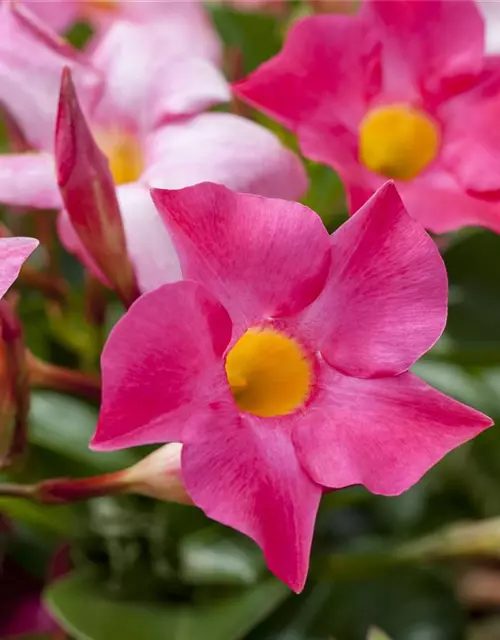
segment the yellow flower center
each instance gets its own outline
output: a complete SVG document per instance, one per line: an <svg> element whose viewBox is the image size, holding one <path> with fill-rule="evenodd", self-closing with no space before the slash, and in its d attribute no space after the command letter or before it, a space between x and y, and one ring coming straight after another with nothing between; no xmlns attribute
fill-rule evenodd
<svg viewBox="0 0 500 640"><path fill-rule="evenodd" d="M289 414L302 405L308 397L312 381L312 366L301 346L293 339L271 329L250 329L241 337L228 354L225 367L230 387L237 405L240 409L261 417L269 417Z"/></svg>
<svg viewBox="0 0 500 640"><path fill-rule="evenodd" d="M369 169L386 177L398 180L411 180L424 170L434 159L438 152L440 141L440 134L436 123L425 113L411 107L402 105L395 105L375 109L369 112L361 123L359 133L360 160Z"/></svg>
<svg viewBox="0 0 500 640"><path fill-rule="evenodd" d="M139 141L136 136L118 129L107 129L94 132L96 141L99 146L108 159L111 172L114 180L117 185L134 182L139 178L143 171L144 165L142 149Z"/></svg>
<svg viewBox="0 0 500 640"><path fill-rule="evenodd" d="M96 10L100 12L111 13L115 12L118 8L118 4L117 0L84 0L87 7L92 10Z"/></svg>

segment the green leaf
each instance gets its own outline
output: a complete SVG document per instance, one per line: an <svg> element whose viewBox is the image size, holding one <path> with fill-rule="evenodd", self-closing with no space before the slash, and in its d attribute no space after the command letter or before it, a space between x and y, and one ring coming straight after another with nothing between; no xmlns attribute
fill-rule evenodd
<svg viewBox="0 0 500 640"><path fill-rule="evenodd" d="M290 593L285 586L273 579L233 596L202 604L146 603L135 603L113 600L101 582L91 573L82 571L73 573L50 586L45 593L45 600L51 612L60 624L78 640L108 640L115 637L124 640L190 640L205 638L212 640L239 640L279 605Z"/></svg>
<svg viewBox="0 0 500 640"><path fill-rule="evenodd" d="M256 583L265 569L262 554L254 545L241 536L230 537L218 528L211 527L187 536L181 541L179 550L182 577L185 582L198 585L205 584L250 585Z"/></svg>
<svg viewBox="0 0 500 640"><path fill-rule="evenodd" d="M94 431L97 420L97 410L81 401L71 397L52 392L34 392L32 396L30 419L30 441L39 446L54 451L78 463L83 466L83 473L93 474L110 472L125 468L135 463L139 458L137 452L130 450L108 453L102 453L92 452L89 448L89 441Z"/></svg>
<svg viewBox="0 0 500 640"><path fill-rule="evenodd" d="M0 498L0 512L13 520L21 522L45 533L66 538L71 537L78 531L79 519L74 510L67 506L48 507L44 505L40 505L20 499L6 498Z"/></svg>
<svg viewBox="0 0 500 640"><path fill-rule="evenodd" d="M216 27L226 45L235 48L242 53L244 66L243 73L249 73L262 63L275 55L281 49L281 39L279 23L275 16L246 12L241 12L230 7L210 4L209 8Z"/></svg>
<svg viewBox="0 0 500 640"><path fill-rule="evenodd" d="M447 329L447 334L454 339L458 348L470 357L476 349L488 360L480 360L477 364L494 362L500 364L500 262L497 258L500 254L500 236L483 231L463 235L446 251L445 256L450 285L450 305Z"/></svg>

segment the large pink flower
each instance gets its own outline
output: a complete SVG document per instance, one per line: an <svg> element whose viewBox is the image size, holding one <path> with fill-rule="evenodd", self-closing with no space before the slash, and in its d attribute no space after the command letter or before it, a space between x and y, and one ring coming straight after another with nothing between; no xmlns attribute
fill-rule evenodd
<svg viewBox="0 0 500 640"><path fill-rule="evenodd" d="M211 517L252 537L262 548L272 571L298 592L306 578L315 517L323 490L361 483L374 493L393 495L406 490L450 450L473 437L491 424L490 419L429 387L407 370L439 337L445 325L447 286L444 264L431 238L406 212L393 184L387 184L330 238L316 213L299 204L234 193L221 186L206 183L176 191L153 190L153 197L178 251L185 281L165 285L141 297L114 328L102 356L103 398L99 423L91 447L102 450L173 441L182 442L182 474L190 498Z"/></svg>
<svg viewBox="0 0 500 640"><path fill-rule="evenodd" d="M21 268L26 259L28 258L38 245L38 240L31 238L17 237L11 238L0 238L0 298L2 298L18 276Z"/></svg>
<svg viewBox="0 0 500 640"><path fill-rule="evenodd" d="M108 158L116 184L129 250L136 267L140 288L147 290L179 275L176 255L165 251L169 239L149 196L149 186L176 188L207 180L223 183L236 190L252 192L268 196L296 199L308 188L306 174L298 158L267 129L246 119L227 113L199 113L208 107L229 98L229 87L220 72L209 59L210 49L196 37L196 30L189 34L189 24L174 38L164 24L116 22L88 59L79 55L34 21L27 11L6 3L0 7L0 99L18 121L36 152L0 155L0 203L45 208L61 208L62 204L56 180L53 153L54 126L62 67L67 65L72 71L81 105L86 114L96 140ZM88 258L67 220L63 217L60 227L63 243L88 263ZM161 267L172 265L171 271L161 273Z"/></svg>
<svg viewBox="0 0 500 640"><path fill-rule="evenodd" d="M500 117L500 67L498 58L484 57L484 22L473 0L400 0L396 1L366 0L357 16L324 15L302 19L291 30L283 50L235 88L238 96L271 115L296 132L304 155L337 169L347 188L351 211L355 211L388 177L395 180L408 210L428 228L438 233L468 225L481 225L500 232L500 137L496 123Z"/></svg>

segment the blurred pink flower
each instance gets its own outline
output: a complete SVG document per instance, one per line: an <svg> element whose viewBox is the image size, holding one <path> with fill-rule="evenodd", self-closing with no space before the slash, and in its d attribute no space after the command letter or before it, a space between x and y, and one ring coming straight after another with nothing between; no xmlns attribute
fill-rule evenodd
<svg viewBox="0 0 500 640"><path fill-rule="evenodd" d="M187 24L178 42L162 24L137 24L127 21L116 22L88 58L79 54L34 21L27 11L9 4L0 6L0 99L18 122L30 143L38 152L0 155L0 201L14 205L59 209L62 204L55 177L53 136L62 66L71 68L80 102L99 146L108 158L115 181L129 252L135 265L140 289L146 290L178 278L180 273L177 258L148 193L148 186L177 188L205 180L223 183L236 190L292 199L300 197L307 189L307 177L299 159L266 128L238 116L225 113L200 113L205 109L230 98L228 86L220 72L208 57L207 46L197 38L196 30L189 36ZM63 242L89 264L88 257L67 219L63 216L60 226ZM181 50L181 41L190 51Z"/></svg>
<svg viewBox="0 0 500 640"><path fill-rule="evenodd" d="M470 225L482 225L500 233L500 131L497 125L500 115L500 58L484 56L484 23L474 0L400 0L396 1L366 0L357 16L326 15L304 18L292 28L282 51L234 88L238 96L275 118L295 132L304 155L338 170L347 190L352 213L388 178L395 179L408 211L431 230L440 233Z"/></svg>
<svg viewBox="0 0 500 640"><path fill-rule="evenodd" d="M16 237L10 238L0 238L0 298L4 296L7 291L16 279L22 266L25 261L38 245L38 240L32 238Z"/></svg>
<svg viewBox="0 0 500 640"><path fill-rule="evenodd" d="M165 285L140 297L114 328L102 355L103 397L97 430L91 445L97 451L166 442L182 442L182 476L190 499L211 517L246 534L262 547L270 569L296 591L302 590L306 577L315 518L323 489L362 484L375 494L396 495L408 489L442 456L491 425L490 419L429 387L407 369L438 340L446 322L447 290L446 270L436 247L421 225L407 214L393 184L386 184L339 230L330 237L316 214L300 204L234 193L219 185L206 183L176 191L153 190L153 197L174 242L186 281Z"/></svg>
<svg viewBox="0 0 500 640"><path fill-rule="evenodd" d="M183 48L188 41L192 46L199 47L201 43L215 55L220 54L220 45L215 31L211 24L202 2L198 0L23 0L23 3L47 25L58 31L67 29L78 20L88 21L100 36L118 20L125 19L135 22L163 23L163 27L169 30L173 41L183 41ZM187 31L196 37L190 41L182 37Z"/></svg>

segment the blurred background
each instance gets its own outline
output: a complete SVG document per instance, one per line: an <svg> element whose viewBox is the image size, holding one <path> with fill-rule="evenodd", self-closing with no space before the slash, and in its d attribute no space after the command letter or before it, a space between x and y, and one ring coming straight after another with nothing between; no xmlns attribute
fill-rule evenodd
<svg viewBox="0 0 500 640"><path fill-rule="evenodd" d="M163 503L139 496L105 497L71 505L46 506L15 498L0 498L0 638L103 640L340 640L382 640L386 635L394 640L494 640L500 638L500 431L495 427L450 455L409 492L397 498L376 497L357 487L325 495L317 524L310 575L305 591L298 597L268 573L259 550L243 536L210 521L196 508ZM497 419L500 415L500 236L474 229L438 239L451 281L448 328L440 341L415 368L416 373L436 387ZM30 350L45 361L97 373L100 350L107 333L123 312L119 303L85 277L82 267L55 242L49 224L30 214L20 218L5 208L3 218L14 232L45 237L52 245L54 268L65 280L52 279L52 290L39 291L23 283L18 308ZM29 423L29 450L23 462L2 473L1 481L32 482L56 476L82 477L112 472L129 466L144 456L145 451L128 450L110 454L91 453L87 445L96 423L98 403L51 391L35 391L32 395ZM231 80L239 79L280 50L289 23L310 11L353 11L351 2L310 2L269 3L251 11L228 5L208 4L208 10L225 45L225 71ZM347 219L343 188L332 170L305 160L312 184L304 202L318 212L330 231ZM294 137L242 103L229 107L269 127L296 151ZM83 47L92 30L81 22L66 35L73 44Z"/></svg>

